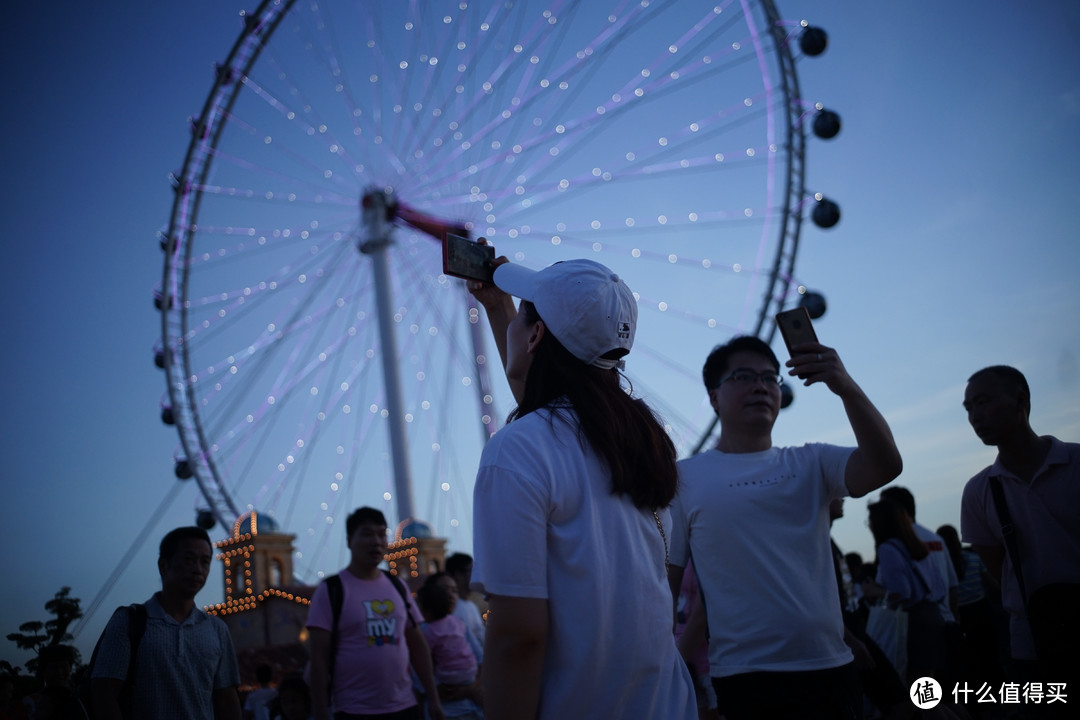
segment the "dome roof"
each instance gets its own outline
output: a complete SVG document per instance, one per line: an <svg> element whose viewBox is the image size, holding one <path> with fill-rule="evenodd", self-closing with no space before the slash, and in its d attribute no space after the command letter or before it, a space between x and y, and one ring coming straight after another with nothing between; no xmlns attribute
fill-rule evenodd
<svg viewBox="0 0 1080 720"><path fill-rule="evenodd" d="M241 536L246 534L273 533L278 533L281 531L278 523L272 516L252 511L241 516L238 519L234 528L234 536Z"/></svg>
<svg viewBox="0 0 1080 720"><path fill-rule="evenodd" d="M412 538L417 538L419 539L435 537L432 528L426 523L419 520L410 519L398 526L397 539Z"/></svg>

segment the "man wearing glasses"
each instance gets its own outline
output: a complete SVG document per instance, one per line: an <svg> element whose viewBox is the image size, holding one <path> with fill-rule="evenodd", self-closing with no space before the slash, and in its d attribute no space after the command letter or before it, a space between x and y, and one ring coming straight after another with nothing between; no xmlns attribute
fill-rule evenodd
<svg viewBox="0 0 1080 720"><path fill-rule="evenodd" d="M829 505L832 499L862 496L887 484L900 473L903 464L886 421L847 372L835 350L818 343L795 345L788 373L810 385L822 383L841 399L855 436L856 448L813 443L797 447L773 447L771 432L780 409L782 376L778 359L767 344L756 337L738 337L711 352L702 371L708 396L722 429L715 448L680 462L680 489L673 503L669 578L675 593L689 557L693 557L708 616L710 672L722 715L729 720L748 718L862 718L861 690L851 651L846 644L831 558Z"/></svg>

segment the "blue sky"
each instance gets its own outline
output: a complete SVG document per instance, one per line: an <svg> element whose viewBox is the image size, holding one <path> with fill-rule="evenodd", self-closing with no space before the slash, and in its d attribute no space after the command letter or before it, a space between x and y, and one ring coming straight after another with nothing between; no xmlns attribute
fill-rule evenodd
<svg viewBox="0 0 1080 720"><path fill-rule="evenodd" d="M1077 221L1080 217L1080 10L1072 3L951 3L797 2L779 2L782 16L806 19L831 33L828 52L798 65L804 98L840 111L845 127L834 141L811 141L806 183L840 202L844 219L832 230L805 229L796 274L830 300L829 312L816 324L822 341L837 348L850 371L889 419L906 462L900 482L915 492L922 524L959 523L959 497L965 480L994 457L970 432L960 407L965 378L980 366L1004 362L1023 369L1032 384L1034 428L1072 441L1080 437L1080 352ZM222 60L239 31L239 3L203 0L173 5L126 2L64 8L28 3L2 25L6 112L3 139L7 187L2 203L7 261L0 270L0 296L9 318L2 355L4 492L0 521L8 549L0 563L9 598L0 614L4 634L43 614L42 605L64 584L87 606L148 522L150 535L77 640L87 650L113 606L146 598L156 588L155 543L169 528L191 522L198 499L194 485L181 486L173 503L155 515L175 481L171 467L178 436L157 419L166 381L150 360L161 327L150 296L161 275L162 255L154 234L167 223L173 195L167 175L180 167L188 141L187 118L198 113L212 82L213 62ZM839 401L816 386L800 394L776 425L777 443L852 442ZM851 501L834 534L842 547L873 555L863 501ZM685 333L667 348L673 362L694 369L720 333ZM642 379L688 418L701 418L701 398L665 388L665 376ZM452 509L465 521L450 543L467 550L467 508ZM216 602L221 582L215 577L198 600ZM500 414L509 408L501 378L494 387ZM634 290L660 298L666 290L639 286ZM656 323L659 313L643 313L642 323ZM467 467L471 456L464 449L456 462ZM12 646L0 656L22 661Z"/></svg>

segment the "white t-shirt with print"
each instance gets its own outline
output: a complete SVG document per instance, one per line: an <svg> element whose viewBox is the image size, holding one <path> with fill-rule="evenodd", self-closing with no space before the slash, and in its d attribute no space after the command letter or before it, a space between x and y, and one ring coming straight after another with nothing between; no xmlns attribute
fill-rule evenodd
<svg viewBox="0 0 1080 720"><path fill-rule="evenodd" d="M756 671L807 671L839 667L854 660L845 643L830 542L829 503L848 494L844 481L845 466L853 448L811 443L800 447L776 447L757 453L725 453L713 449L680 462L680 487L672 506L671 563L684 568L691 553L708 614L710 674L715 678Z"/></svg>

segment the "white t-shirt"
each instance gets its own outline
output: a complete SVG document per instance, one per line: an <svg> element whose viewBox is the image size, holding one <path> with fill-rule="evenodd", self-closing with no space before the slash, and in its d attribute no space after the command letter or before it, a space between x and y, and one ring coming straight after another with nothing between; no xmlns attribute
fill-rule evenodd
<svg viewBox="0 0 1080 720"><path fill-rule="evenodd" d="M914 522L913 527L917 537L925 544L929 553L928 557L935 570L941 577L947 588L945 598L938 603L942 617L946 623L956 622L949 606L948 589L957 588L959 583L955 570L942 538L932 531Z"/></svg>
<svg viewBox="0 0 1080 720"><path fill-rule="evenodd" d="M635 720L692 720L698 716L689 672L678 655L672 633L672 599L665 573L665 545L652 512L637 509L626 497L611 495L609 472L592 450L583 450L572 411L562 408L554 418L549 410L536 411L509 424L489 441L483 452L474 491L474 554L473 587L487 594L548 599L549 625L538 719L601 718ZM660 515L666 531L670 524L665 510Z"/></svg>
<svg viewBox="0 0 1080 720"><path fill-rule="evenodd" d="M253 714L253 720L270 720L269 709L269 705L277 696L277 689L270 687L259 687L249 693L245 701L243 709Z"/></svg>
<svg viewBox="0 0 1080 720"><path fill-rule="evenodd" d="M829 536L829 502L848 495L843 473L853 448L811 443L800 447L772 448L762 452L738 454L710 450L679 462L681 487L672 506L671 563L684 568L691 553L708 615L710 675L722 677L756 671L807 671L838 667L853 661L853 654L843 641L843 626Z"/></svg>
<svg viewBox="0 0 1080 720"><path fill-rule="evenodd" d="M939 605L942 598L947 597L948 589L943 578L937 571L930 554L916 562L899 540L891 540L877 547L877 565L876 582L885 587L889 594L897 596L902 602L903 607L907 608L921 601L933 601Z"/></svg>

